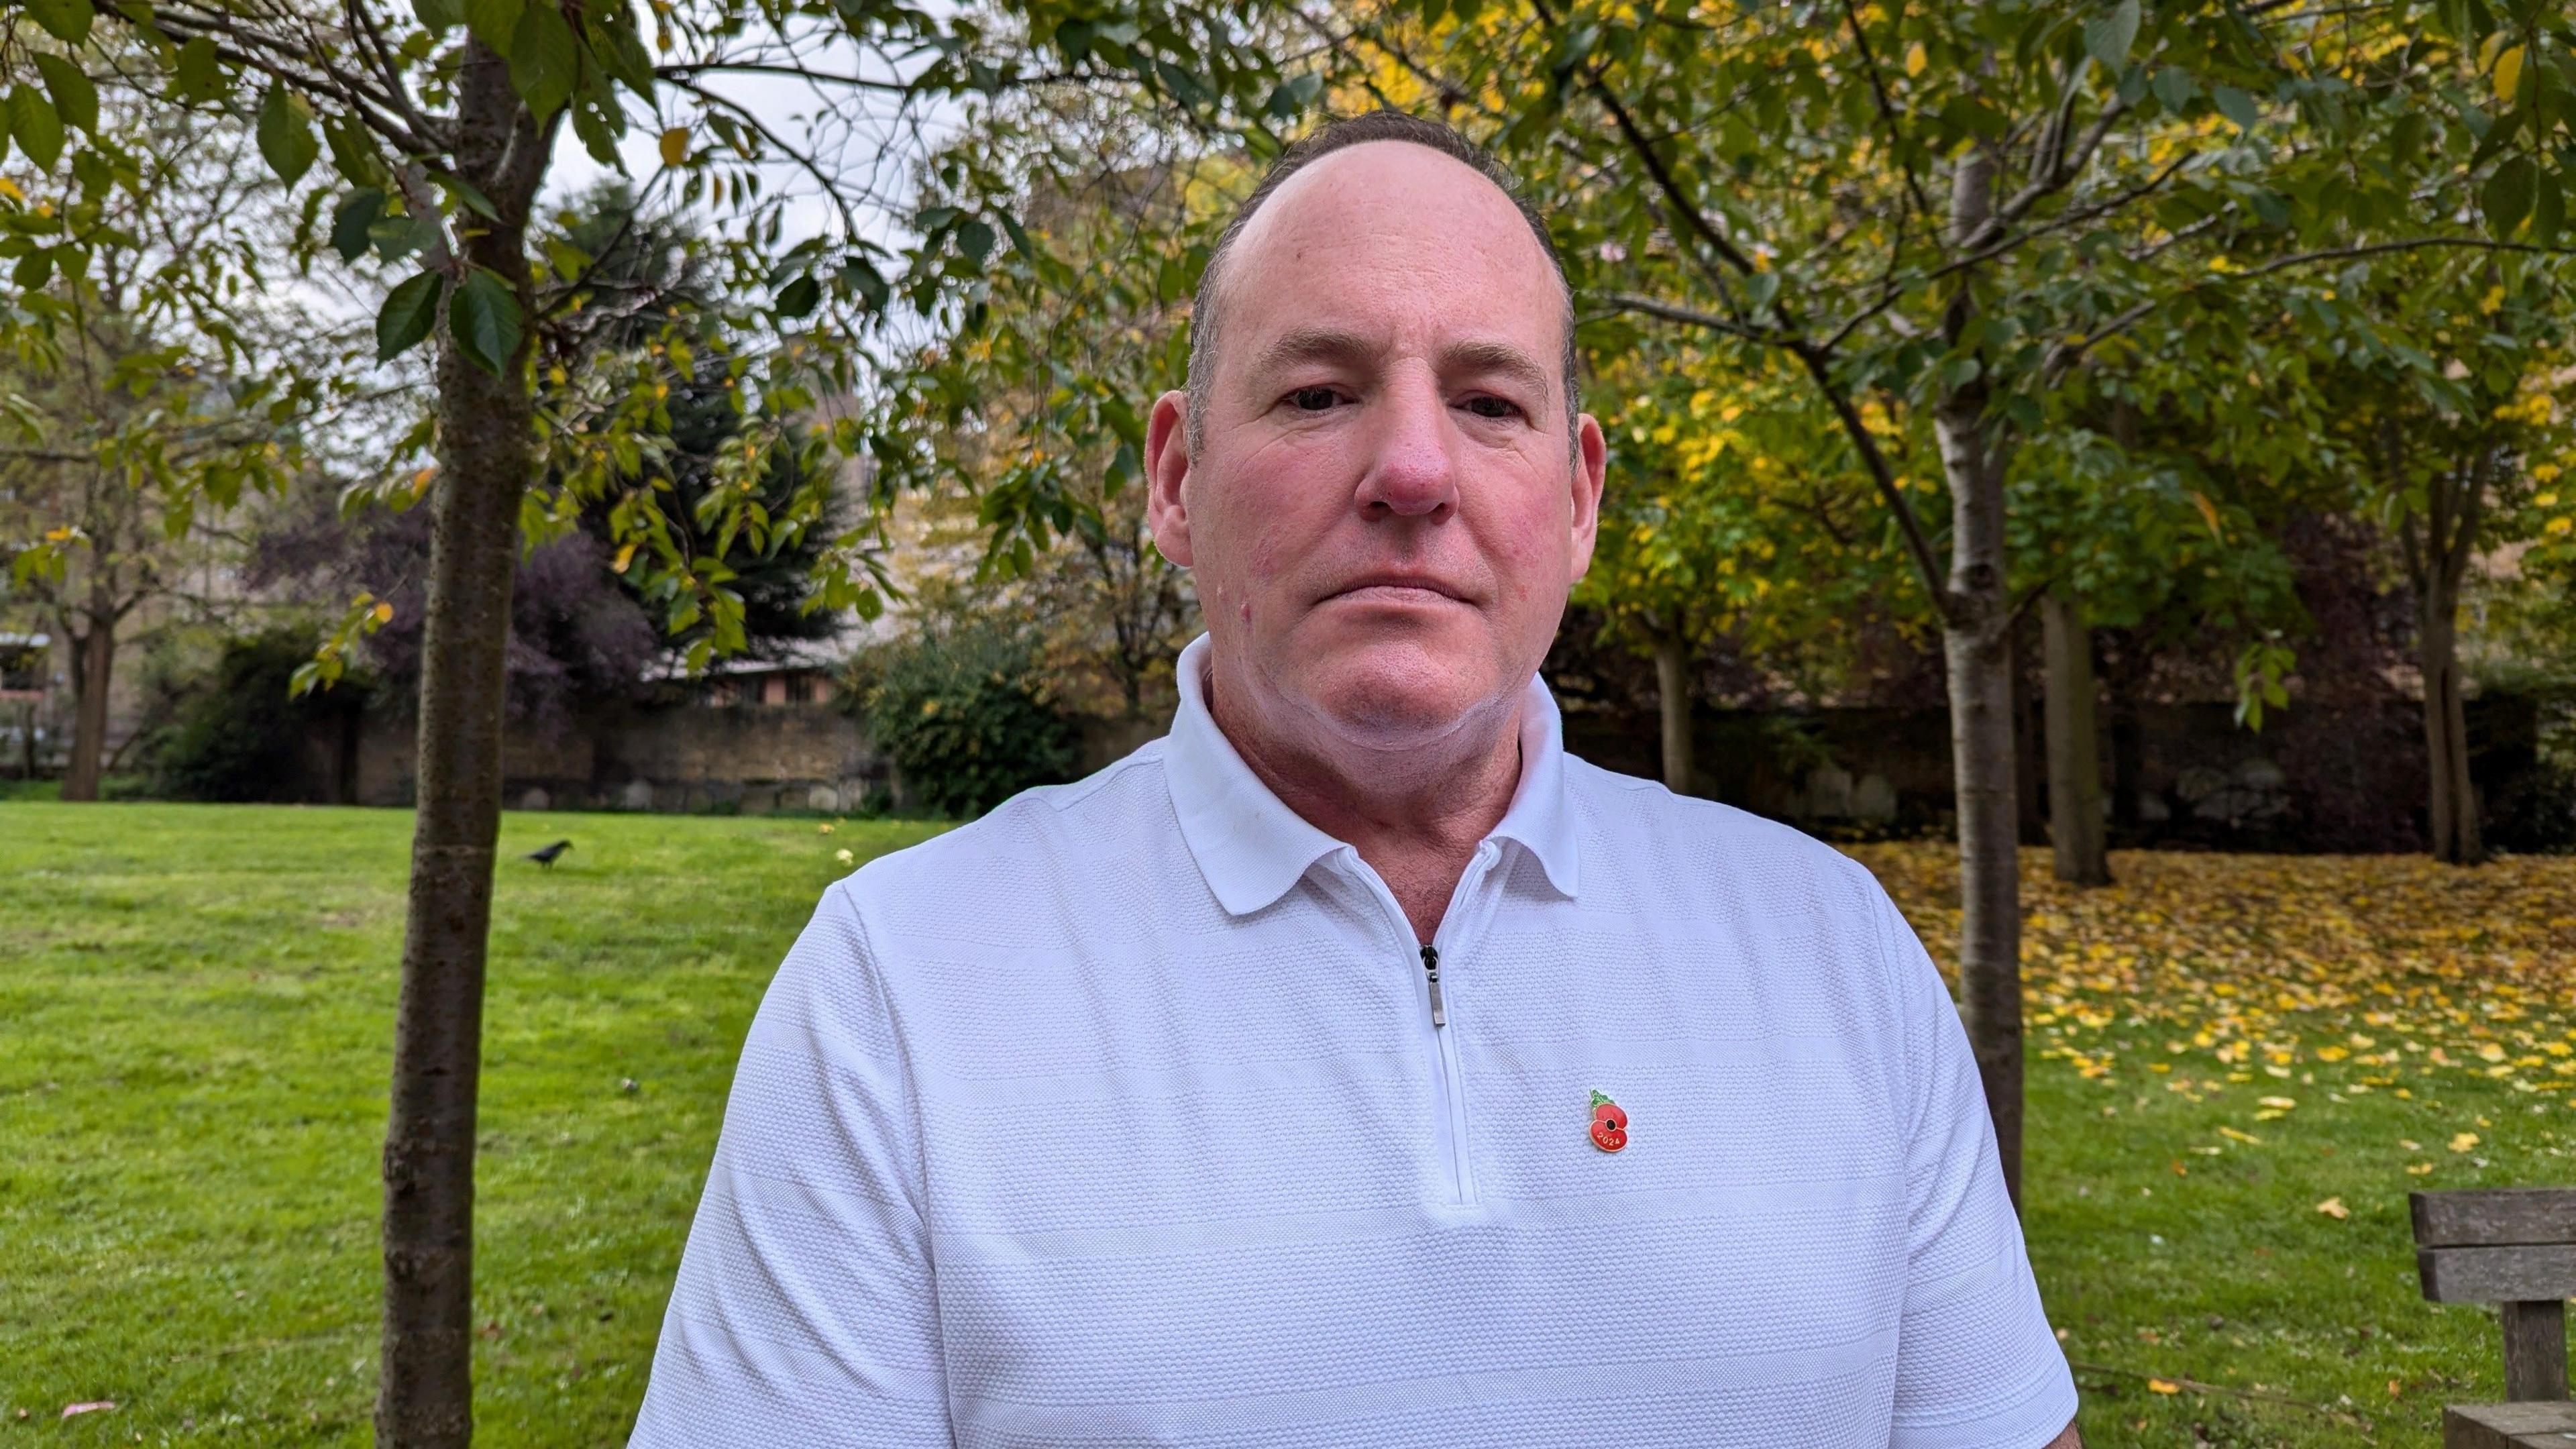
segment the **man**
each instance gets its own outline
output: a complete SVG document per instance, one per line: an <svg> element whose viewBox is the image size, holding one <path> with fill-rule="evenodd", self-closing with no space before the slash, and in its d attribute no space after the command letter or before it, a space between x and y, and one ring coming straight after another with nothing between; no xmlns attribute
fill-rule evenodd
<svg viewBox="0 0 2576 1449"><path fill-rule="evenodd" d="M1190 386L1155 403L1148 440L1152 524L1162 552L1193 571L1209 632L1182 653L1172 734L1079 784L1024 793L975 824L873 863L830 890L752 1027L635 1436L638 1446L2008 1446L2073 1445L2074 1388L2039 1307L1962 1028L1920 944L1862 868L1785 828L1567 758L1538 666L1592 546L1606 447L1574 401L1568 293L1543 231L1480 156L1446 128L1383 114L1332 128L1285 154L1217 248L1196 302Z"/></svg>

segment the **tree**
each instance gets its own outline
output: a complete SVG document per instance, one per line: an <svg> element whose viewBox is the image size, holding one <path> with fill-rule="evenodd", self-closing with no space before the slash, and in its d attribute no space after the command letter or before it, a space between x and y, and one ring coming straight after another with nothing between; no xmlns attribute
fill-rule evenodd
<svg viewBox="0 0 2576 1449"><path fill-rule="evenodd" d="M1587 405L1603 419L1614 466L1591 569L1576 590L1576 603L1599 611L1609 623L1607 640L1647 651L1655 663L1665 784L1680 793L1693 789L1692 688L1703 652L1716 641L1817 693L1829 692L1849 661L1853 629L1895 559L1870 497L1854 486L1847 445L1835 423L1806 406L1806 383L1773 361L1736 375L1681 338L1602 327L1593 336ZM1894 421L1873 405L1874 425L1901 454Z"/></svg>
<svg viewBox="0 0 2576 1449"><path fill-rule="evenodd" d="M2362 342L2378 344L2324 379L2340 399L2326 463L2348 469L2355 494L2394 531L2416 607L2416 649L2429 773L2427 796L2432 855L2450 864L2475 864L2485 857L2479 805L2470 780L2464 680L2458 641L2463 588L2474 562L2502 544L2547 537L2549 503L2540 501L2571 442L2571 408L2561 400L2576 320L2567 314L2568 268L2557 259L2508 256L2485 263L2447 259L2392 270L2348 294L2361 309Z"/></svg>
<svg viewBox="0 0 2576 1449"><path fill-rule="evenodd" d="M1001 158L1032 245L997 261L979 325L926 347L915 361L938 482L972 523L951 519L940 537L981 536L971 583L999 606L1028 612L1058 701L1134 727L1148 720L1147 694L1167 687L1172 660L1198 619L1189 577L1154 549L1140 486L1143 427L1136 406L1187 370L1187 302L1224 211L1203 201L1245 174L1236 157L1095 97L1035 96L995 110L972 145Z"/></svg>
<svg viewBox="0 0 2576 1449"><path fill-rule="evenodd" d="M2034 583L2012 545L2009 478L2017 449L2046 424L2048 395L2105 338L2168 326L2181 310L2230 305L2211 257L2259 246L2279 270L2379 249L2555 244L2555 210L2527 244L2419 220L2412 193L2424 172L2502 156L2535 219L2557 183L2552 137L2566 85L2564 15L2495 15L2469 0L2350 13L2184 1L2031 0L1987 6L1864 6L1833 0L1715 9L1669 2L1629 11L1558 0L1503 6L1391 0L1362 38L1415 85L1489 135L1559 208L1559 236L1588 297L1735 344L1742 366L1774 350L1794 360L1838 419L1942 623L1948 661L1962 875L1961 998L2009 1182L2019 1191L2022 1050L2011 631ZM1861 415L1861 402L1879 394L1927 412L1944 462L1948 559ZM2457 112L2449 101L2490 34L2521 42L2503 116Z"/></svg>
<svg viewBox="0 0 2576 1449"><path fill-rule="evenodd" d="M16 579L68 648L76 717L61 798L82 802L98 798L118 646L137 610L168 594L213 545L196 523L201 501L219 509L291 469L301 450L297 427L314 409L313 389L261 378L247 364L277 353L294 330L253 294L222 286L224 276L245 274L255 283L275 274L257 255L214 261L197 252L206 231L227 223L266 243L292 224L239 128L191 130L111 108L103 123L94 85L72 58L30 38L20 42L72 122L115 137L112 147L88 154L60 205L0 188L0 258L11 258L21 313L7 331L5 426L15 440L0 447L0 529L17 536ZM63 140L39 124L17 138L31 160L53 161Z"/></svg>
<svg viewBox="0 0 2576 1449"><path fill-rule="evenodd" d="M619 543L636 542L675 629L710 622L691 659L740 644L741 602L728 567L657 547L658 489L619 487L644 461L633 426L669 427L663 402L695 352L647 354L613 409L567 429L542 409L531 379L579 330L564 321L598 296L591 257L569 243L539 247L533 208L565 126L603 165L622 165L618 142L631 128L656 134L653 181L720 210L728 298L768 295L777 344L728 364L751 415L779 430L869 380L862 335L895 306L941 325L961 320L998 236L1018 223L996 212L912 212L915 241L897 257L859 225L867 165L827 149L834 134L917 135L924 105L1032 85L1121 87L1227 127L1272 90L1267 63L1244 48L1236 11L1154 1L1103 8L1030 0L996 13L910 7L899 0L702 0L653 8L651 41L626 5L566 5L557 0L356 0L331 8L230 0L33 0L8 12L15 31L40 28L61 45L110 44L168 80L148 101L243 119L271 168L317 219L298 251L334 250L351 266L407 268L376 307L377 356L390 361L433 338L429 414L406 442L433 455L428 471L383 485L427 494L434 534L424 604L416 821L384 1169L385 1306L376 1430L385 1445L461 1445L470 1438L472 1166L512 568L524 532L572 527L586 498L618 494ZM758 551L812 528L830 488L827 453L901 455L904 445L847 412L792 439L814 466L806 492L783 514L737 484L771 455L756 437L734 456L701 523ZM11 129L52 184L57 156L26 141L58 134L70 103L23 46L9 52ZM795 140L724 86L749 75L801 85L827 112L811 139ZM826 606L872 603L863 537L845 536L827 550ZM828 230L780 248L786 213L772 163L822 193ZM348 646L387 611L359 602L307 679L327 683ZM92 135L69 153L72 174L115 189L114 145Z"/></svg>

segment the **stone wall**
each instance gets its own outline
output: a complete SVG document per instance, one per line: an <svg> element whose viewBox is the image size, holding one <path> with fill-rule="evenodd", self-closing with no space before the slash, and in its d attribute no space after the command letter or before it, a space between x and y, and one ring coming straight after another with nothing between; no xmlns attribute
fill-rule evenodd
<svg viewBox="0 0 2576 1449"><path fill-rule="evenodd" d="M670 704L600 712L551 731L513 730L504 744L504 802L513 809L605 809L766 813L782 810L854 811L872 796L900 803L899 786L888 763L871 748L858 721L830 704L736 705ZM381 714L369 718L357 735L357 768L347 773L356 804L409 804L413 795L413 721Z"/></svg>
<svg viewBox="0 0 2576 1449"><path fill-rule="evenodd" d="M2423 849L2428 784L2419 712L2401 701L2375 707L2299 706L2273 714L2259 733L2239 726L2224 704L2146 705L2106 721L2102 749L2106 801L2116 844L2361 852ZM1828 833L1877 834L1947 833L1954 820L1948 716L1941 710L1842 709L1766 714L1715 711L1694 721L1697 793ZM2532 809L2566 813L2564 798L2536 800L2540 703L2517 695L2488 695L2468 704L2473 779L2493 838L2548 837L2552 824L2523 818ZM1659 779L1659 724L1652 718L1574 713L1566 721L1569 749L1609 769ZM2034 718L2021 743L2035 765L2042 749Z"/></svg>

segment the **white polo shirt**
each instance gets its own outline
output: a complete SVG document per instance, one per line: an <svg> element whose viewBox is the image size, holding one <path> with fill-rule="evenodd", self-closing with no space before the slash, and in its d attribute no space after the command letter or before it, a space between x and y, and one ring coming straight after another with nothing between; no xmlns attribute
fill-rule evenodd
<svg viewBox="0 0 2576 1449"><path fill-rule="evenodd" d="M1962 1025L1917 939L1862 867L1790 829L1565 756L1554 701L1532 681L1513 804L1470 863L1436 935L1440 1021L1419 945L1391 893L1355 852L1290 812L1240 760L1203 706L1204 638L1183 653L1173 732L1081 783L1025 792L973 824L871 863L827 892L756 1015L632 1441L649 1449L826 1446L1226 1446L1230 1449L1445 1446L2001 1446L2036 1449L2070 1422L2076 1394L2033 1287ZM1595 1092L1627 1114L1626 1144L1607 1152L1592 1140Z"/></svg>

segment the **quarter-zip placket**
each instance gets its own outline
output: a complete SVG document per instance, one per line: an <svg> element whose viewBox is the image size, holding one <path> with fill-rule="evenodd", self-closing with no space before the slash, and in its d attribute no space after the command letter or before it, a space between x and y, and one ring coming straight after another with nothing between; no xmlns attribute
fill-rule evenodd
<svg viewBox="0 0 2576 1449"><path fill-rule="evenodd" d="M1377 873L1354 857L1353 862L1379 898L1405 945L1410 947L1423 979L1424 1025L1434 1067L1435 1151L1445 1160L1451 1204L1475 1203L1476 1191L1467 1139L1468 1127L1456 1030L1450 1019L1451 993L1441 974L1444 962L1453 966L1460 941L1482 925L1493 902L1481 898L1487 878L1500 852L1493 840L1483 842L1460 879L1431 943L1417 943L1409 919Z"/></svg>

